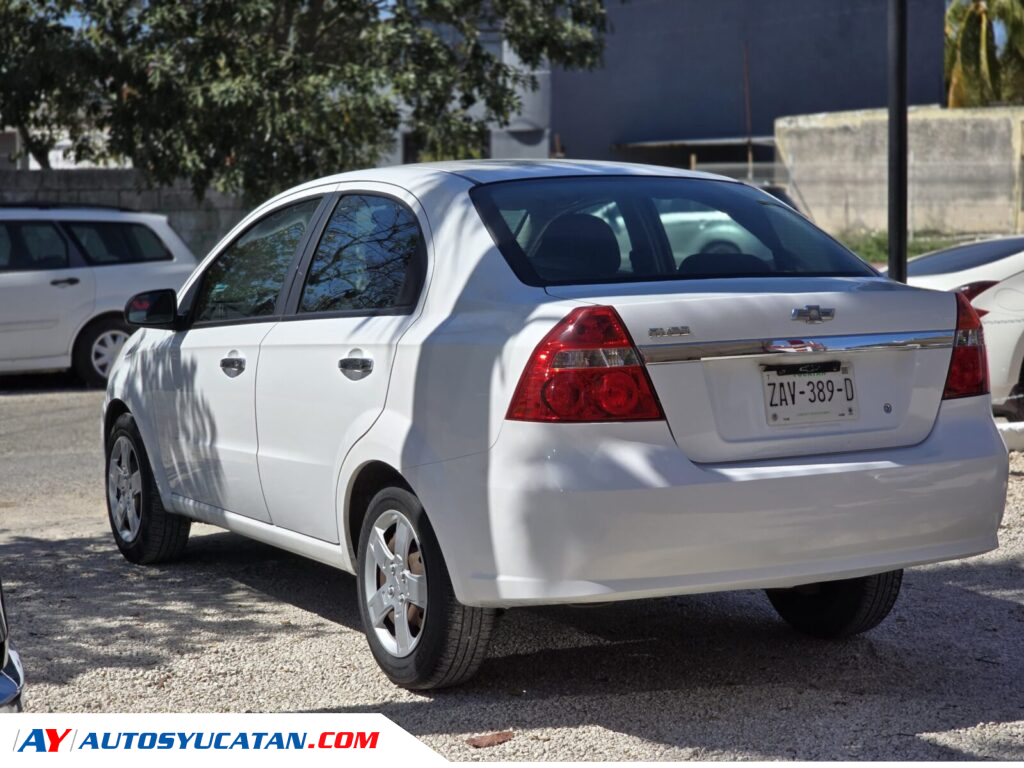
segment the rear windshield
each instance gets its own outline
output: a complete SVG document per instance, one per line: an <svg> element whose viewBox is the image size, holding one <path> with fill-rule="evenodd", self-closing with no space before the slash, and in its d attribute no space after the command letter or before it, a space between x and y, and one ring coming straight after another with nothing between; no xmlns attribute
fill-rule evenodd
<svg viewBox="0 0 1024 768"><path fill-rule="evenodd" d="M991 263L1024 251L1024 238L1007 238L959 246L921 256L909 262L907 268L908 276L922 276L942 274L967 270Z"/></svg>
<svg viewBox="0 0 1024 768"><path fill-rule="evenodd" d="M470 190L471 197L493 238L519 278L529 285L609 283L732 277L841 276L873 276L878 274L859 258L784 204L764 193L739 183L699 179L627 176L538 178L482 185Z"/></svg>

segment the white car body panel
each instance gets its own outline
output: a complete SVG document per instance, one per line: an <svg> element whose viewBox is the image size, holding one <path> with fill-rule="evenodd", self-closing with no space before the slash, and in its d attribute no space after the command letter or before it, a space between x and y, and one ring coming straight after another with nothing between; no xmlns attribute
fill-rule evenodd
<svg viewBox="0 0 1024 768"><path fill-rule="evenodd" d="M1018 391L1024 369L1024 272L1019 272L977 295L972 302L975 307L987 313L982 317L989 367L993 404L999 409L1012 405L1015 409L1020 403L1013 402L1023 393Z"/></svg>
<svg viewBox="0 0 1024 768"><path fill-rule="evenodd" d="M241 397L229 407L240 421L251 406L259 448L241 439L208 438L179 457L182 443L165 438L192 426L187 408L155 407L142 382L151 377L152 349L192 333L143 329L128 342L108 384L107 417L126 408L135 415L165 503L171 510L354 572L353 489L363 468L381 463L398 471L422 501L440 543L458 600L470 605L492 606L610 600L751 587L792 586L975 554L995 547L1007 482L1007 454L989 415L988 396L939 401L950 357L949 348L859 351L864 378L863 407L892 404L891 423L865 411L868 427L838 434L804 426L781 437L758 432L765 413L748 407L747 373L698 361L648 367L668 421L562 424L507 421L505 414L523 368L539 341L572 309L589 304L613 304L641 347L648 347L645 328L670 324L683 309L695 342L808 335L810 326L790 320L789 309L815 303L837 308L835 320L812 327L816 336L932 331L950 334L956 322L953 297L895 285L880 278L787 280L772 284L733 280L662 284L543 288L521 284L480 220L467 192L475 182L573 174L703 176L673 169L556 161L531 163L487 162L409 166L345 174L304 186L259 207L216 247L196 275L251 222L288 200L324 188L373 191L388 185L415 210L429 244L429 270L419 304L412 315L313 319L222 326L217 350L242 350L255 363L254 403ZM219 463L223 486L262 492L269 506L266 520L241 508L245 503L186 490L177 478L202 462L204 444L239 460ZM356 381L340 375L337 360L358 350L374 359L374 373ZM213 362L196 360L204 366L194 396L210 398L230 381ZM668 401L675 391L694 392L694 403ZM227 332L262 327L244 342ZM185 382L174 380L174 392L161 392L169 404ZM901 386L885 387L886 368Z"/></svg>
<svg viewBox="0 0 1024 768"><path fill-rule="evenodd" d="M1017 254L969 269L932 275L910 276L908 280L908 284L918 287L940 290L952 290L973 282L988 280L1003 280L1019 272L1024 271L1024 251Z"/></svg>
<svg viewBox="0 0 1024 768"><path fill-rule="evenodd" d="M1012 413L1017 404L1009 402L1020 395L1015 390L1024 378L1024 251L971 269L939 274L908 277L908 285L947 291L978 281L997 281L998 284L979 294L971 301L973 306L988 313L982 317L989 367L992 401L997 413Z"/></svg>
<svg viewBox="0 0 1024 768"><path fill-rule="evenodd" d="M127 299L139 292L163 288L179 289L196 267L196 259L163 215L128 212L109 209L38 208L4 207L0 204L0 221L93 222L138 223L147 226L159 237L172 256L169 260L122 264L89 265L79 253L79 265L64 269L0 272L0 374L65 369L71 366L74 343L80 331L90 322L105 315L122 315ZM75 252L76 246L70 242L69 247ZM77 284L62 282L77 279Z"/></svg>
<svg viewBox="0 0 1024 768"><path fill-rule="evenodd" d="M259 424L259 471L269 512L274 524L285 529L335 543L340 542L337 489L337 478L346 454L373 425L384 409L397 343L419 316L418 310L410 314L315 318L278 323L261 343L256 413ZM414 196L392 185L364 183L357 185L339 185L335 191L375 192L399 198L415 212L427 244L427 264L433 263L429 220ZM338 367L343 358L366 359L374 366L368 374L346 377Z"/></svg>

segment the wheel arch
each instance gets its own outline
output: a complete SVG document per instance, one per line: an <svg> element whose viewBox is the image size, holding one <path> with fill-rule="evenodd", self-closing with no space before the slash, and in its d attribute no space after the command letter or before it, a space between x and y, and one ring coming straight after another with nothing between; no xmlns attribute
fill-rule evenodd
<svg viewBox="0 0 1024 768"><path fill-rule="evenodd" d="M118 398L112 398L107 405L104 413L103 422L103 441L105 453L109 448L110 433L116 420L126 413L131 413L127 404L122 400Z"/></svg>
<svg viewBox="0 0 1024 768"><path fill-rule="evenodd" d="M369 503L377 493L387 487L398 486L416 495L414 490L402 474L395 468L386 462L378 460L371 460L362 464L353 474L346 497L344 510L344 542L351 564L356 567L358 559L356 550L363 522L368 511Z"/></svg>
<svg viewBox="0 0 1024 768"><path fill-rule="evenodd" d="M124 318L123 312L108 310L92 315L77 328L73 336L71 351L73 352L79 341L83 333L91 326L100 321L112 319L119 320L123 322Z"/></svg>

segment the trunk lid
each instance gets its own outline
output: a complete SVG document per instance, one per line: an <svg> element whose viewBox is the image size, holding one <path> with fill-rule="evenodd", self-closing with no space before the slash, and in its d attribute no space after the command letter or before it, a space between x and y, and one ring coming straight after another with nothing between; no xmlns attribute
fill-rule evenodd
<svg viewBox="0 0 1024 768"><path fill-rule="evenodd" d="M913 288L881 278L774 277L717 279L628 284L548 287L550 296L615 307L638 346L678 447L694 462L731 462L908 446L921 442L931 430L940 405L951 353L950 344L956 321L956 302L952 294ZM816 393L824 399L812 406Z"/></svg>

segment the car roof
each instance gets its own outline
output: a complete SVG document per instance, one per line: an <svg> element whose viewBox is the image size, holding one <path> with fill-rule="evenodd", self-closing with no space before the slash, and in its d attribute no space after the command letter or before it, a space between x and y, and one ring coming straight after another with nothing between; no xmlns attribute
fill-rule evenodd
<svg viewBox="0 0 1024 768"><path fill-rule="evenodd" d="M163 221L167 219L166 214L142 212L108 206L70 205L44 203L0 203L0 220L95 221L109 222L126 221L132 222Z"/></svg>
<svg viewBox="0 0 1024 768"><path fill-rule="evenodd" d="M723 180L725 178L707 173L676 168L630 163L602 161L553 159L532 160L477 160L442 162L418 164L419 169L454 174L480 184L524 179L563 176L624 175L653 176L666 176Z"/></svg>
<svg viewBox="0 0 1024 768"><path fill-rule="evenodd" d="M733 179L708 173L671 167L603 161L553 159L532 160L471 160L419 163L374 168L340 173L310 181L285 191L268 202L314 187L347 182L378 182L395 184L416 193L422 189L458 182L460 186L550 177L614 175L621 176L653 176L706 179L738 183Z"/></svg>

